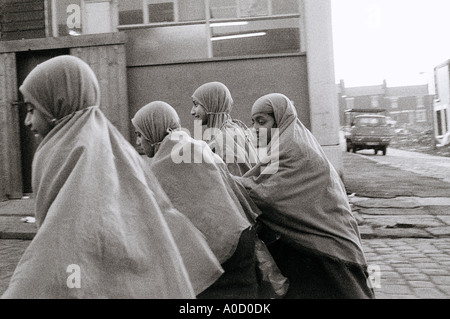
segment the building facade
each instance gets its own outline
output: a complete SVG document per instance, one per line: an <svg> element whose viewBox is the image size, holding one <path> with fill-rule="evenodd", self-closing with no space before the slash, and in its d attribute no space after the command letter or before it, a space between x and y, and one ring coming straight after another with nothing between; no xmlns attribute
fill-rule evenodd
<svg viewBox="0 0 450 319"><path fill-rule="evenodd" d="M18 87L29 72L39 63L57 55L70 54L83 58L94 70L102 87L101 107L105 114L130 142L134 144L134 134L129 120L141 106L155 100L164 100L173 106L179 114L183 126L193 132L193 122L189 112L192 106L191 95L198 86L208 81L221 81L229 87L235 103L232 116L250 125L250 110L254 101L262 95L275 92L287 95L295 104L300 120L311 130L323 147L330 160L341 174L342 168L339 140L339 113L334 75L330 0L48 0L2 0L0 7L0 119L0 146L4 150L0 156L1 198L18 198L31 191L30 180L31 161L36 145L23 123L24 111Z"/></svg>
<svg viewBox="0 0 450 319"><path fill-rule="evenodd" d="M443 146L450 144L450 125L449 121L450 107L450 60L447 60L434 67L433 74L434 90L435 92L433 104L434 133L434 135L437 145Z"/></svg>
<svg viewBox="0 0 450 319"><path fill-rule="evenodd" d="M345 83L342 79L337 87L339 108L340 112L340 126L345 125L343 113L346 109L359 108L381 108L386 110L392 120L395 121L397 126L404 124L411 125L420 125L432 128L433 126L432 108L434 95L429 93L429 89L427 84L410 86L395 86L391 87L387 85L386 81L379 85L356 87L346 87Z"/></svg>

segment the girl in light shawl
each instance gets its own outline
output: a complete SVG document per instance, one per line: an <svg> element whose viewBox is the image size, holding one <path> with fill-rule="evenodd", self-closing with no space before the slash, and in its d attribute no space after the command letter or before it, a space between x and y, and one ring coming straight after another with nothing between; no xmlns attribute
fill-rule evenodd
<svg viewBox="0 0 450 319"><path fill-rule="evenodd" d="M137 136L137 144L141 146L149 157L152 157L151 168L164 190L175 207L189 218L192 222L205 236L206 240L217 258L222 265L225 272L213 285L197 297L202 298L256 298L258 290L255 261L255 244L256 234L247 218L247 214L251 209L242 207L240 198L234 192L234 182L227 172L226 164L215 154L211 151L205 142L195 140L181 128L179 117L174 109L167 103L160 101L155 101L144 106L136 114L132 120Z"/></svg>
<svg viewBox="0 0 450 319"><path fill-rule="evenodd" d="M345 190L340 178L314 137L299 120L292 102L284 95L275 93L266 95L258 99L252 107L252 117L257 134L261 137L262 128L268 129L268 158L261 158L261 162L254 167L242 177L235 177L248 191L250 196L260 208L262 212L258 219L271 235L261 237L275 240L268 247L282 272L291 282L286 298L374 298L373 291L368 285L366 260L362 249L358 227L348 202Z"/></svg>
<svg viewBox="0 0 450 319"><path fill-rule="evenodd" d="M217 82L210 82L204 84L195 90L192 96L194 105L191 111L191 113L197 121L201 121L201 125L206 125L207 129L205 132L206 141L212 150L222 158L227 165L231 174L241 176L257 163L257 153L252 141L251 133L247 126L242 122L231 118L230 113L233 106L233 101L230 91L223 83Z"/></svg>
<svg viewBox="0 0 450 319"><path fill-rule="evenodd" d="M70 56L59 56L40 64L28 75L20 89L28 106L26 124L43 137L34 157L32 169L32 183L35 194L37 233L19 262L3 298L195 298L196 291L204 291L223 271L198 230L182 215L171 207L164 197L155 198L156 194L163 196L150 172L143 171L141 157L119 132L106 118L99 108L100 95L98 82L91 68L80 59ZM207 270L205 277L210 274L209 281L191 275L189 269ZM184 254L180 250L195 249L198 259L183 259Z"/></svg>

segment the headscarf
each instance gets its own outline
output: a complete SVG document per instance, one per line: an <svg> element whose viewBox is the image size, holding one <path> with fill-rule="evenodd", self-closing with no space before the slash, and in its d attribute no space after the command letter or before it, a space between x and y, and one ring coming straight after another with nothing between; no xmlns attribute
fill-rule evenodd
<svg viewBox="0 0 450 319"><path fill-rule="evenodd" d="M20 88L21 93L41 112L45 115L48 120L55 122L60 120L64 117L91 106L98 106L100 103L100 94L99 85L96 77L91 68L83 61L73 56L59 56L36 66L24 81ZM61 72L62 67L67 71Z"/></svg>
<svg viewBox="0 0 450 319"><path fill-rule="evenodd" d="M207 127L220 129L222 125L226 120L231 119L230 113L233 106L233 100L230 92L227 86L220 82L209 82L202 85L195 90L192 96L194 98L204 107L207 114Z"/></svg>
<svg viewBox="0 0 450 319"><path fill-rule="evenodd" d="M192 96L204 107L207 113L207 127L210 131L211 136L206 138L211 149L222 158L227 165L231 174L241 176L251 168L258 160L257 152L252 141L252 135L249 129L243 122L231 118L230 113L233 106L233 100L229 90L222 82L210 82L204 84L197 88Z"/></svg>
<svg viewBox="0 0 450 319"><path fill-rule="evenodd" d="M195 298L195 290L175 239L182 236L186 246L192 244L194 249L199 249L200 260L204 261L204 251L208 247L201 242L201 235L184 217L160 203L165 199L157 199L155 193L159 186L149 172L142 171L143 164L140 156L98 108L99 94L97 79L87 64L77 58L69 56L59 56L41 64L31 72L20 89L24 96L49 117L56 119L57 124L44 138L34 156L32 170L32 184L35 195L37 233L23 255L2 298Z"/></svg>
<svg viewBox="0 0 450 319"><path fill-rule="evenodd" d="M152 146L159 145L166 135L173 130L181 127L180 120L175 110L168 104L162 101L154 101L144 106L136 113L134 118L131 120L133 125ZM160 130L161 126L165 128L165 130Z"/></svg>
<svg viewBox="0 0 450 319"><path fill-rule="evenodd" d="M184 130L174 130L161 141L153 140L161 142L160 146L151 163L152 170L173 204L180 212L188 217L192 222L205 236L208 243L221 264L231 257L237 246L242 231L250 227L246 212L234 190L238 191L234 181L226 175L226 167L222 160L208 148L205 142L193 140ZM175 111L171 106L166 103L157 102L150 104L137 112L134 122L145 137L154 134L161 137L167 131L171 122L170 115L176 120ZM165 121L154 121L154 117L165 118ZM156 113L162 113L157 116Z"/></svg>
<svg viewBox="0 0 450 319"><path fill-rule="evenodd" d="M261 209L262 213L259 219L271 229L281 235L280 239L299 249L335 258L342 261L359 264L365 266L366 262L362 248L357 223L349 205L344 186L338 174L327 158L320 145L312 134L299 120L295 109L292 103L285 95L276 93L263 96L254 103L252 110L252 115L259 113L273 113L279 132L272 139L269 144L270 151L268 158L264 158L241 178L237 178L249 192L250 196ZM261 173L268 167L273 168L271 175Z"/></svg>

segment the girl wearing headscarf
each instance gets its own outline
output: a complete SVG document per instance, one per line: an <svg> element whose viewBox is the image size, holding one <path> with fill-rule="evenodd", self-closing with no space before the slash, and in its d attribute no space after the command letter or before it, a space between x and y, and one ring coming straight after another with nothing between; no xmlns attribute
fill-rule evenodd
<svg viewBox="0 0 450 319"><path fill-rule="evenodd" d="M32 170L32 183L35 194L35 214L38 231L17 265L9 286L1 298L195 298L196 291L204 291L223 271L198 230L163 197L155 198L156 194L164 196L151 173L143 170L141 157L119 132L106 118L99 108L100 98L98 82L91 68L84 61L72 56L59 56L40 64L28 75L20 89L29 112L25 122L36 133L44 137L34 156ZM184 259L186 248L192 255L194 250L198 259ZM194 267L207 271L204 277L195 276ZM204 280L207 274L213 277Z"/></svg>
<svg viewBox="0 0 450 319"><path fill-rule="evenodd" d="M155 101L144 106L137 112L132 120L137 136L137 144L141 146L149 157L152 157L151 168L164 190L175 207L189 218L192 222L205 236L206 240L217 258L222 265L225 272L213 285L197 297L202 298L258 298L258 285L255 260L255 244L256 236L255 231L248 220L248 214L252 214L251 204L246 205L243 199L238 197L235 192L234 180L228 175L226 166L222 159L212 152L204 141L195 140L181 128L179 117L175 110L167 103L160 101Z"/></svg>
<svg viewBox="0 0 450 319"><path fill-rule="evenodd" d="M242 177L235 177L248 191L250 196L263 212L257 219L268 232L262 234L263 238L271 238L273 242L268 247L283 274L290 280L290 286L286 298L374 298L373 290L369 287L366 261L361 244L360 236L356 220L352 213L342 181L313 135L299 120L293 104L285 95L274 93L259 98L252 107L252 117L258 137L267 136L267 156ZM268 129L267 134L262 134L264 129Z"/></svg>
<svg viewBox="0 0 450 319"><path fill-rule="evenodd" d="M210 82L202 85L196 89L192 96L194 105L191 112L195 119L201 121L201 125L206 125L207 130L205 131L206 141L212 150L222 158L227 165L231 174L241 176L251 168L258 160L257 153L252 141L250 130L243 122L231 118L230 113L233 106L233 100L229 90L222 82Z"/></svg>

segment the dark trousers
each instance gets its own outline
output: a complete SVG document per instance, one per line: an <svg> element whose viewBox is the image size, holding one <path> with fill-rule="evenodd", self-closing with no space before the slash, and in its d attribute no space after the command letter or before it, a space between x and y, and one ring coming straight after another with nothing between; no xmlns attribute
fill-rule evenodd
<svg viewBox="0 0 450 319"><path fill-rule="evenodd" d="M197 296L198 299L256 299L258 296L258 284L256 268L255 245L256 233L253 228L248 228L242 232L240 239L234 254L226 261L222 265L224 272L215 283Z"/></svg>
<svg viewBox="0 0 450 319"><path fill-rule="evenodd" d="M375 298L373 289L369 287L367 280L368 276L367 270L362 266L341 261L325 256L318 255L294 248L279 240L268 246L268 247L282 274L288 278L290 284L289 289L284 298L289 299L354 299Z"/></svg>

